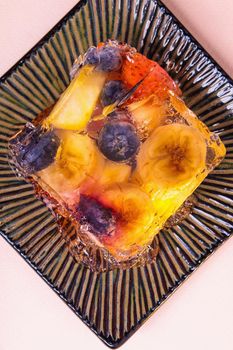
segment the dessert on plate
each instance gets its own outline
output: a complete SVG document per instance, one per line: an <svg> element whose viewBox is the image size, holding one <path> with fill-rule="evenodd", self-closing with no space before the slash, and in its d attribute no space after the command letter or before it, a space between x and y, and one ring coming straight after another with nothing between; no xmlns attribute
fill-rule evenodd
<svg viewBox="0 0 233 350"><path fill-rule="evenodd" d="M10 148L13 159L18 171L36 186L37 191L54 211L74 225L76 234L72 239L85 243L86 249L95 247L105 253L105 258L115 262L115 266L132 260L136 262L148 250L154 238L164 226L206 177L210 171L218 165L225 155L225 148L218 136L210 131L185 104L181 97L181 92L178 86L159 64L142 55L129 45L110 40L90 49L76 60L71 72L71 82L54 106L43 112L33 123L29 123L10 140Z"/></svg>

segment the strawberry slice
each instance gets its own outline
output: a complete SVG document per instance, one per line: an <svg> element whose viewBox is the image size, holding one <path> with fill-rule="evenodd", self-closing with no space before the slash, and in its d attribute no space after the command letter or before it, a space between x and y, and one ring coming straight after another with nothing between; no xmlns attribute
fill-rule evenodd
<svg viewBox="0 0 233 350"><path fill-rule="evenodd" d="M152 94L156 94L163 98L167 97L168 90L174 91L177 95L181 95L181 92L178 86L163 68L159 66L159 64L147 58L141 54L137 53L131 54L130 53L125 57L122 69L122 75L121 77L124 84L129 88L133 87L136 84L142 79L146 77L132 96L131 101L147 97Z"/></svg>

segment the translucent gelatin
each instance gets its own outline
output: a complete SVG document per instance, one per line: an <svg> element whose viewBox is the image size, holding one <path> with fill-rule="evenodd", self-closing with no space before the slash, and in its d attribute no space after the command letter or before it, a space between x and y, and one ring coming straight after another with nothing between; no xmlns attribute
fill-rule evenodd
<svg viewBox="0 0 233 350"><path fill-rule="evenodd" d="M61 226L63 234L73 255L93 268L97 266L93 253L99 250L112 267L145 262L155 256L151 244L155 236L170 218L201 183L211 170L220 163L225 154L225 148L218 136L212 133L183 102L180 89L164 70L155 62L151 61L126 44L119 44L112 40L89 49L72 71L73 80L52 109L43 115L42 121L28 125L11 140L10 147L13 158L19 171L35 184L39 192L50 206L64 218ZM74 232L71 239L67 232L67 220L72 223Z"/></svg>

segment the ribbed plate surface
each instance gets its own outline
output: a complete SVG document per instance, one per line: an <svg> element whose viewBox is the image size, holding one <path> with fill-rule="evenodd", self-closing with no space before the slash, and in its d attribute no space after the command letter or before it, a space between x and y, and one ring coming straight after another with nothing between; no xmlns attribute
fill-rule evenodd
<svg viewBox="0 0 233 350"><path fill-rule="evenodd" d="M117 347L127 339L135 330L185 279L212 251L232 234L233 220L233 86L231 81L165 8L158 1L134 0L90 0L80 2L38 45L2 78L0 86L0 227L2 235L6 238L99 337L112 347ZM76 56L85 51L90 46L108 38L112 38L127 42L149 57L155 59L179 82L187 104L211 130L219 134L227 149L226 158L216 170L212 172L196 192L199 201L192 214L179 226L159 234L160 251L156 262L140 268L133 268L125 271L117 270L99 274L93 273L72 259L58 230L54 218L42 202L36 199L31 185L15 177L8 163L8 139L27 122L35 118L40 111L53 104L69 82L69 71Z"/></svg>

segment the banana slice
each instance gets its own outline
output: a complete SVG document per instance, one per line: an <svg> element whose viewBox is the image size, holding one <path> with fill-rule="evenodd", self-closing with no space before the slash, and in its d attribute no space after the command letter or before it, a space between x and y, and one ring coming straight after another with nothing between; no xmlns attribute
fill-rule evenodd
<svg viewBox="0 0 233 350"><path fill-rule="evenodd" d="M208 144L208 146L212 148L215 154L215 159L212 159L212 168L214 168L219 162L221 158L225 157L226 151L224 144L221 141L218 135L214 133L210 132L210 131L207 126L202 121L198 119L194 112L193 112L189 109L181 98L176 95L171 91L169 93L170 98L170 102L174 109L187 121L189 125L195 128L201 132L205 138Z"/></svg>
<svg viewBox="0 0 233 350"><path fill-rule="evenodd" d="M82 68L77 76L71 82L56 104L49 116L45 120L43 124L46 128L52 126L59 129L79 131L84 129L90 119L105 82L107 73L105 72L93 70L93 67L87 65Z"/></svg>
<svg viewBox="0 0 233 350"><path fill-rule="evenodd" d="M206 146L205 139L199 131L191 127L181 124L172 124L157 128L142 146L138 156L138 165L137 170L140 177L143 182L152 182L155 187L163 188L172 187L176 188L197 175L204 170L206 155Z"/></svg>
<svg viewBox="0 0 233 350"><path fill-rule="evenodd" d="M128 106L128 110L131 112L132 120L136 126L138 131L142 138L146 138L151 134L154 129L161 125L166 117L167 107L168 107L166 101L160 99L155 95L151 95L147 98L133 103Z"/></svg>
<svg viewBox="0 0 233 350"><path fill-rule="evenodd" d="M137 251L146 243L147 243L153 238L154 234L153 230L151 230L151 234L148 233L152 226L154 216L153 203L148 195L135 185L126 183L128 184L121 184L113 186L104 192L100 200L107 207L112 209L117 218L117 228L115 234L112 236L108 236L104 238L104 243L114 255L123 258L124 254L132 254Z"/></svg>
<svg viewBox="0 0 233 350"><path fill-rule="evenodd" d="M86 135L82 135L72 132L68 132L63 135L61 145L58 151L55 163L44 170L38 173L41 179L46 183L62 197L68 196L79 187L82 182L91 180L95 175L100 172L104 164L104 159L93 140Z"/></svg>

